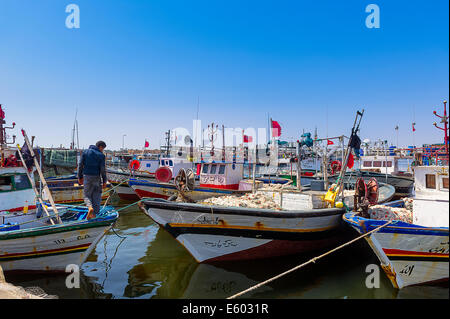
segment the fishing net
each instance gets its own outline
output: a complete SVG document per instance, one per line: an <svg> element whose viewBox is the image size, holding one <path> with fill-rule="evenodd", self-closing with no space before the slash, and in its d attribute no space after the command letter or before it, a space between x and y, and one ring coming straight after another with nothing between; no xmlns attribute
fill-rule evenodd
<svg viewBox="0 0 450 319"><path fill-rule="evenodd" d="M67 167L73 168L77 167L77 150L61 150L47 149L43 149L43 164L48 166L52 166Z"/></svg>

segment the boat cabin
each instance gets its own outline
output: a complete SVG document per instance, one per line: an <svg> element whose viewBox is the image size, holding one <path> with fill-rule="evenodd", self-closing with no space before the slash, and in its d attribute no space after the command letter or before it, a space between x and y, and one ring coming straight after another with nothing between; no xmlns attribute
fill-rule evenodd
<svg viewBox="0 0 450 319"><path fill-rule="evenodd" d="M0 167L0 211L20 211L26 206L31 206L35 204L35 194L26 174L25 168L21 167Z"/></svg>
<svg viewBox="0 0 450 319"><path fill-rule="evenodd" d="M422 226L433 227L449 227L449 166L418 166L414 168L415 186L415 195L413 203L413 215L414 223Z"/></svg>
<svg viewBox="0 0 450 319"><path fill-rule="evenodd" d="M200 187L218 188L225 189L234 190L238 190L240 181L243 179L243 164L234 163L226 162L219 162L215 163L213 162L211 163L202 163L200 171Z"/></svg>
<svg viewBox="0 0 450 319"><path fill-rule="evenodd" d="M182 159L170 158L160 158L159 161L159 167L166 167L170 169L172 173L172 178L175 178L178 174L181 168L182 169L192 169L193 165L192 162L188 162Z"/></svg>
<svg viewBox="0 0 450 319"><path fill-rule="evenodd" d="M138 171L142 172L146 172L150 174L154 175L160 164L160 160L156 159L139 159L140 166L139 167Z"/></svg>
<svg viewBox="0 0 450 319"><path fill-rule="evenodd" d="M360 161L359 169L362 171L368 171L394 175L405 175L412 174L411 162L414 161L412 157L386 156L382 155L375 155L371 156L361 156Z"/></svg>

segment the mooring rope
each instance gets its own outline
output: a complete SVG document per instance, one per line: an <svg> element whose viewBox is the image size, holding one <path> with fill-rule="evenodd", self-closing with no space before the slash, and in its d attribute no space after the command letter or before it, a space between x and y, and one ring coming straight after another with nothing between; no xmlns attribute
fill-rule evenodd
<svg viewBox="0 0 450 319"><path fill-rule="evenodd" d="M319 259L336 251L356 241L367 236L392 223L395 220L392 220L378 227L373 230L358 237L350 241L331 250L319 256L315 257L308 261L302 264L288 270L263 282L262 282L247 289L229 297L226 299L233 299L254 290L275 280L307 265L311 263L315 263Z"/></svg>
<svg viewBox="0 0 450 319"><path fill-rule="evenodd" d="M103 196L115 189L122 184L129 181L130 179L128 178L124 180L118 184L103 192L102 191L102 196Z"/></svg>

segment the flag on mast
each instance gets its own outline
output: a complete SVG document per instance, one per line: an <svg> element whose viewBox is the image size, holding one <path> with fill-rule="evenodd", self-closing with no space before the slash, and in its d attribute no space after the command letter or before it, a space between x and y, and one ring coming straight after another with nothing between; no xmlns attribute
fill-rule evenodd
<svg viewBox="0 0 450 319"><path fill-rule="evenodd" d="M281 135L281 127L279 123L278 122L271 119L270 123L271 123L272 138L273 137L280 137Z"/></svg>
<svg viewBox="0 0 450 319"><path fill-rule="evenodd" d="M144 148L148 148L149 147L149 143L146 139L145 141L145 145Z"/></svg>
<svg viewBox="0 0 450 319"><path fill-rule="evenodd" d="M327 145L334 145L334 142L328 139L327 140Z"/></svg>
<svg viewBox="0 0 450 319"><path fill-rule="evenodd" d="M412 131L415 132L416 131L415 127L416 123L414 121L412 124Z"/></svg>

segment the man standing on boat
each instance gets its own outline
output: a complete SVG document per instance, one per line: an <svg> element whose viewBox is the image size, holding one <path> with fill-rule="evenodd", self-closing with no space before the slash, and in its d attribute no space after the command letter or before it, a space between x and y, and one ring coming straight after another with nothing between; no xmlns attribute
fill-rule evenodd
<svg viewBox="0 0 450 319"><path fill-rule="evenodd" d="M87 219L95 218L100 209L102 189L106 186L107 179L106 179L105 156L102 151L106 148L105 142L99 141L94 145L90 145L88 149L83 151L78 168L78 181L80 185L84 185L84 199L85 203L88 208L88 212Z"/></svg>

